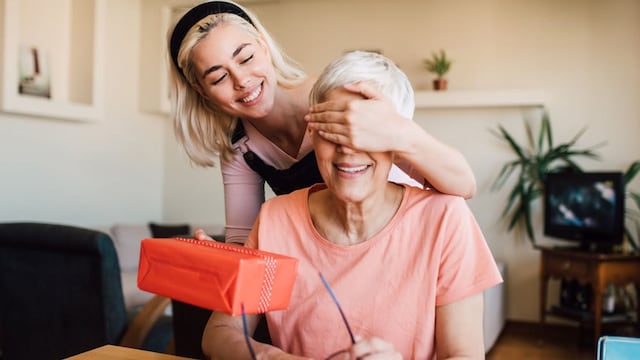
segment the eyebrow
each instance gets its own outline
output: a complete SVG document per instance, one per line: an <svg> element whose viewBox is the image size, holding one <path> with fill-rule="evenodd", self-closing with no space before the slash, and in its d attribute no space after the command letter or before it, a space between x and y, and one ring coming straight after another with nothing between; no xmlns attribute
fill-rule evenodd
<svg viewBox="0 0 640 360"><path fill-rule="evenodd" d="M205 70L202 76L202 79L206 78L209 74L221 68L221 65L215 65ZM232 59L236 57L244 48L250 45L250 43L242 43L242 44L238 46L232 54Z"/></svg>

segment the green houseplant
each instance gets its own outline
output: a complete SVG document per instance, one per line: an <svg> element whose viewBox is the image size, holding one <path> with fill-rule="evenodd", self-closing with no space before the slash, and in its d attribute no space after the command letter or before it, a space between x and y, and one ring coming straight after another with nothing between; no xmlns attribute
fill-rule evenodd
<svg viewBox="0 0 640 360"><path fill-rule="evenodd" d="M579 157L598 158L593 147L588 149L576 149L576 142L584 132L584 128L575 135L571 141L555 145L553 139L552 129L548 113L544 110L537 134L534 138L534 130L530 122L525 121L525 127L527 138L526 146L519 144L511 134L499 124L497 131L491 130L498 138L507 143L516 156L516 158L504 164L492 186L494 191L502 188L512 176L516 176L515 183L511 189L502 215L508 218L508 230L512 231L516 227L524 231L528 239L535 245L535 237L532 224L532 203L543 195L545 174L553 172L570 171L582 171L582 168L574 160Z"/></svg>
<svg viewBox="0 0 640 360"><path fill-rule="evenodd" d="M433 80L433 86L435 90L446 90L447 86L447 81L444 77L450 69L452 62L447 56L445 51L442 49L438 52L433 52L430 58L424 59L424 65L427 70L428 71L436 75L436 79Z"/></svg>

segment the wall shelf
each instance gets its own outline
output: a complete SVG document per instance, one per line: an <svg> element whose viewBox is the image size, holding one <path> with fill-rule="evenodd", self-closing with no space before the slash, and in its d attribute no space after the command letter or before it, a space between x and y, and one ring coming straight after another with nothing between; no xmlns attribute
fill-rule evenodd
<svg viewBox="0 0 640 360"><path fill-rule="evenodd" d="M469 108L492 107L542 107L545 103L545 97L543 91L531 90L455 90L437 91L415 90L416 109L423 109Z"/></svg>
<svg viewBox="0 0 640 360"><path fill-rule="evenodd" d="M103 110L104 90L104 74L106 22L105 18L106 0L75 1L59 0L50 0L44 3L38 0L4 0L0 12L0 16L4 22L0 31L2 35L2 59L0 97L0 111L4 112L43 117L84 121L96 121L101 115ZM56 18L55 22L51 23L51 18Z"/></svg>

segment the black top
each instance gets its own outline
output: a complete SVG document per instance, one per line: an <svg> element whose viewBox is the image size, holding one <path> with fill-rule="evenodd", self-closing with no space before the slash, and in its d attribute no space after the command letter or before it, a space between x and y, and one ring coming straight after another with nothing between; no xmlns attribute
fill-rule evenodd
<svg viewBox="0 0 640 360"><path fill-rule="evenodd" d="M324 182L319 172L314 151L312 151L288 169L277 169L272 166L267 164L250 149L243 153L243 157L250 168L260 175L269 185L276 195L288 194L293 191L310 186L314 184ZM234 144L246 135L244 127L239 120L232 138Z"/></svg>

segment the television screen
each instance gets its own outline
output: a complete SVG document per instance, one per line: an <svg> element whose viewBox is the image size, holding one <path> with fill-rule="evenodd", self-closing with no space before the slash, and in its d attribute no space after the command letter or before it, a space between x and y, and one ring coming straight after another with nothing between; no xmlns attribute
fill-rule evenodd
<svg viewBox="0 0 640 360"><path fill-rule="evenodd" d="M608 248L622 243L624 230L624 186L622 172L596 172L574 173L550 173L546 175L544 201L544 233L548 236L564 240L579 242L582 247L595 250Z"/></svg>

